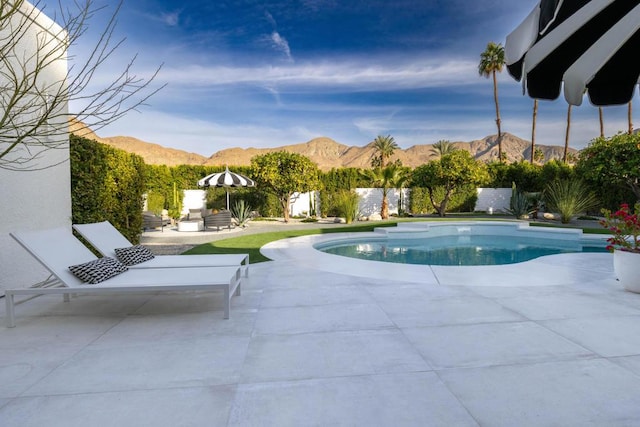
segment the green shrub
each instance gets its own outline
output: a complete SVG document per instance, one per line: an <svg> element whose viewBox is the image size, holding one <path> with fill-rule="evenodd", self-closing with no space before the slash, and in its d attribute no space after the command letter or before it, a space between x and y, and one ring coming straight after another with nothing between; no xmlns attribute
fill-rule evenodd
<svg viewBox="0 0 640 427"><path fill-rule="evenodd" d="M166 203L164 195L163 195L156 191L148 191L146 194L147 210L153 212L157 215L160 215L163 209L165 209L165 203Z"/></svg>
<svg viewBox="0 0 640 427"><path fill-rule="evenodd" d="M448 204L447 212L473 212L477 199L477 191L475 186L468 185L463 187L460 191L453 194ZM412 214L431 214L436 212L430 200L428 189L419 187L412 187L409 196L409 209ZM440 200L444 195L444 188L439 187L434 190L435 200Z"/></svg>

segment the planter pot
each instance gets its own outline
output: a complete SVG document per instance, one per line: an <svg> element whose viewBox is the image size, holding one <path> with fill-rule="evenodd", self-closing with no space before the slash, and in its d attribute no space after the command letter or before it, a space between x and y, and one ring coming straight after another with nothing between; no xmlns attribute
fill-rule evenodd
<svg viewBox="0 0 640 427"><path fill-rule="evenodd" d="M640 293L640 253L628 252L626 251L614 250L614 271L618 279L626 290L637 293Z"/></svg>

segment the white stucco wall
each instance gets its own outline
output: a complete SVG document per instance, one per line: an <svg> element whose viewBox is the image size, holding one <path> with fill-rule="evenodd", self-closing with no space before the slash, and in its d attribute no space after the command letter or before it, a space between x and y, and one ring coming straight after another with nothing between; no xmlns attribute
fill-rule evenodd
<svg viewBox="0 0 640 427"><path fill-rule="evenodd" d="M369 216L375 213L380 213L382 201L382 190L379 188L356 188L356 192L361 198L359 206L360 214L364 216ZM389 214L397 214L399 210L400 189L393 189L388 192ZM404 209L406 210L408 203L410 190L406 188L403 189Z"/></svg>
<svg viewBox="0 0 640 427"><path fill-rule="evenodd" d="M21 247L9 236L9 232L21 230L34 230L60 226L71 227L71 208L69 152L67 148L42 152L42 164L46 165L59 164L39 171L10 171L0 168L0 291L9 288L27 287L47 277L46 271ZM61 29L45 16L40 14L35 25L31 27L30 37L21 41L20 47L28 54L34 52L36 33L42 33L44 29L50 29L49 34L59 33ZM61 60L47 68L42 75L43 79L50 83L64 80L67 67L66 61ZM26 11L33 7L26 2L23 7ZM10 156L25 154L15 151ZM31 154L38 154L33 149ZM10 159L16 157L4 157Z"/></svg>
<svg viewBox="0 0 640 427"><path fill-rule="evenodd" d="M290 207L290 216L310 216L312 198L313 200L313 205L317 210L318 197L319 199L318 192L313 192L299 193L295 192L291 198Z"/></svg>
<svg viewBox="0 0 640 427"><path fill-rule="evenodd" d="M481 211L488 212L490 208L495 212L506 212L510 207L510 201L512 193L512 188L478 188L477 191L478 198L475 206L474 211Z"/></svg>
<svg viewBox="0 0 640 427"><path fill-rule="evenodd" d="M183 201L181 214L185 215L189 214L189 209L204 209L206 206L206 190L183 190Z"/></svg>

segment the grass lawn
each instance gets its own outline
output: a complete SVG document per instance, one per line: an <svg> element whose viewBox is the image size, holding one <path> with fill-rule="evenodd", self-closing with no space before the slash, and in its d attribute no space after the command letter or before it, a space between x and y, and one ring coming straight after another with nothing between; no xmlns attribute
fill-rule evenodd
<svg viewBox="0 0 640 427"><path fill-rule="evenodd" d="M388 227L395 226L398 221L388 221L384 222L369 223L361 225L344 226L335 228L312 228L300 230L287 230L248 235L215 241L197 246L184 253L185 254L227 254L248 253L251 264L271 260L261 254L259 249L266 244L273 241L301 236L317 234L332 233L357 232L371 232L377 227Z"/></svg>
<svg viewBox="0 0 640 427"><path fill-rule="evenodd" d="M313 228L298 230L287 230L248 235L215 241L197 246L183 254L228 254L249 253L250 263L257 263L271 260L260 253L260 248L266 244L273 241L301 236L319 234L353 232L371 232L377 227L389 227L396 226L399 220L344 226L333 228ZM610 234L605 228L579 227L569 225L542 223L531 223L532 226L549 227L582 228L583 232L589 234ZM429 220L468 220L473 218L453 215L445 218L429 218ZM474 217L473 220L500 220L494 216ZM421 220L418 218L411 218L412 221Z"/></svg>

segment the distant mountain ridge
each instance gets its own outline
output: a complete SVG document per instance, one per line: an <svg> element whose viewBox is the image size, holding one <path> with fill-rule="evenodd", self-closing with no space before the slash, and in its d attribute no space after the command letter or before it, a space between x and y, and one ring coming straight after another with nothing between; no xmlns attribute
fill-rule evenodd
<svg viewBox="0 0 640 427"><path fill-rule="evenodd" d="M249 165L252 157L270 152L285 151L301 154L315 162L321 170L345 167L369 168L375 151L371 143L361 147L344 145L326 137L319 137L303 143L271 148L233 148L221 150L208 157L147 142L129 136L100 137L79 123L72 123L70 128L73 133L141 156L149 164L173 166L184 164L192 165L243 166ZM498 159L497 135L491 135L482 139L468 142L452 142L456 148L469 151L476 159L485 161ZM433 144L421 144L405 149L397 149L391 160L399 159L404 166L415 167L434 159L435 155L432 150ZM508 133L504 133L502 143L508 162L530 159L530 142ZM563 147L555 146L535 145L543 152L545 161L563 158ZM570 148L570 152L576 154L577 150Z"/></svg>

